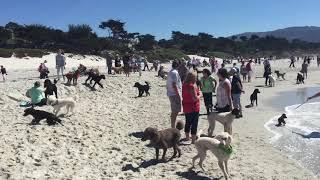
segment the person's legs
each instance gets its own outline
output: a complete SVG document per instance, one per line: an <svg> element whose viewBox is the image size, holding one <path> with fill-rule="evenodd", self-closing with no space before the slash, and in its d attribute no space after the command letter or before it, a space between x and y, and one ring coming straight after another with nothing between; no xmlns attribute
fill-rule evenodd
<svg viewBox="0 0 320 180"><path fill-rule="evenodd" d="M266 76L265 79L265 86L268 86L268 82L269 76Z"/></svg>
<svg viewBox="0 0 320 180"><path fill-rule="evenodd" d="M185 115L186 120L185 127L185 132L186 140L189 140L190 138L190 131L192 123L192 113L188 113L186 114Z"/></svg>
<svg viewBox="0 0 320 180"><path fill-rule="evenodd" d="M199 116L199 112L193 112L192 114L192 118L191 131L192 139L192 143L193 145L196 140L197 132L198 122Z"/></svg>
<svg viewBox="0 0 320 180"><path fill-rule="evenodd" d="M5 74L2 74L3 82L5 82Z"/></svg>
<svg viewBox="0 0 320 180"><path fill-rule="evenodd" d="M60 67L57 67L57 77L59 81L60 79Z"/></svg>
<svg viewBox="0 0 320 180"><path fill-rule="evenodd" d="M170 96L169 98L171 106L171 127L174 128L175 128L176 124L176 120L178 115L181 110L181 102L180 97L176 96Z"/></svg>
<svg viewBox="0 0 320 180"><path fill-rule="evenodd" d="M63 80L64 82L65 80L64 71L64 67L60 67L61 69L60 70Z"/></svg>

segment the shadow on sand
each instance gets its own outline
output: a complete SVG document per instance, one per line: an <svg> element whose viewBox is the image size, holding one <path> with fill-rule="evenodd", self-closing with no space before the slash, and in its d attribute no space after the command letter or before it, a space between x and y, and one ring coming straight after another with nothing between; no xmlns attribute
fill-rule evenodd
<svg viewBox="0 0 320 180"><path fill-rule="evenodd" d="M295 132L294 131L292 132L302 137L307 139L316 138L320 138L320 132L313 132L309 134L305 135L301 133Z"/></svg>
<svg viewBox="0 0 320 180"><path fill-rule="evenodd" d="M191 167L188 171L184 172L176 172L177 175L184 179L193 180L218 180L222 178L223 177L217 178L211 178L201 175L198 174L202 171L196 171L198 172L194 171Z"/></svg>

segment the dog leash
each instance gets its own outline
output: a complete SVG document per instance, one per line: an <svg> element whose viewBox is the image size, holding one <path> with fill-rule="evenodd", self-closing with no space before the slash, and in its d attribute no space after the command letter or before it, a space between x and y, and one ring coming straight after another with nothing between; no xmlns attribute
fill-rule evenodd
<svg viewBox="0 0 320 180"><path fill-rule="evenodd" d="M299 108L308 102L308 100L307 100L295 108L295 110Z"/></svg>

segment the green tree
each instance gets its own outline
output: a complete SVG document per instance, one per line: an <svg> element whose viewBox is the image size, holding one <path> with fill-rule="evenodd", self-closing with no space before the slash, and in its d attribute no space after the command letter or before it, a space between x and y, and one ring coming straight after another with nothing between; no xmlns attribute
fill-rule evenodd
<svg viewBox="0 0 320 180"><path fill-rule="evenodd" d="M114 20L110 19L110 20L102 22L101 23L99 26L99 28L104 29L104 30L107 29L109 33L109 37L112 33L112 37L116 39L118 39L122 37L127 33L124 28L125 23L120 21L121 20Z"/></svg>
<svg viewBox="0 0 320 180"><path fill-rule="evenodd" d="M154 46L156 46L157 42L155 39L155 37L149 34L145 34L147 35L139 35L138 38L139 41L137 45L136 46L136 47L138 50L149 51L154 49Z"/></svg>

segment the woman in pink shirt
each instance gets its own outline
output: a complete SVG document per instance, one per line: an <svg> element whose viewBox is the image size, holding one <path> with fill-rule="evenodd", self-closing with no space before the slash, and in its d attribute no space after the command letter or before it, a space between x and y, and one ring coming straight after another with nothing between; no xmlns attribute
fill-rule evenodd
<svg viewBox="0 0 320 180"><path fill-rule="evenodd" d="M196 139L197 129L199 116L200 106L200 92L199 88L195 84L197 79L196 74L192 73L188 73L184 83L182 87L182 94L183 102L182 100L183 110L185 114L186 120L185 128L186 140L190 140L190 132L191 130L192 139L192 143L194 143Z"/></svg>

